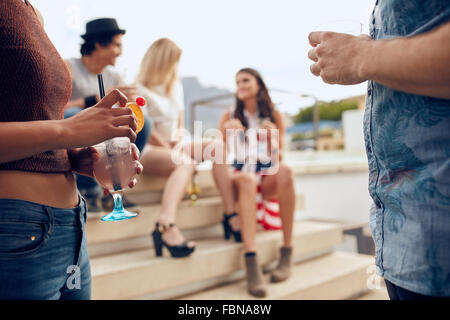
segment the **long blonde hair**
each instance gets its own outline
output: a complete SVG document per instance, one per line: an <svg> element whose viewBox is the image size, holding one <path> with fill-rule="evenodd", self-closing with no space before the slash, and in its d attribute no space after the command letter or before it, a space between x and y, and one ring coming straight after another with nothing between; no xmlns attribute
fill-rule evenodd
<svg viewBox="0 0 450 320"><path fill-rule="evenodd" d="M172 40L165 38L161 38L153 43L147 51L141 63L141 65L137 80L141 84L149 89L153 89L155 86L164 85L165 89L167 95L172 96L174 84L178 76L176 66L181 57L182 51Z"/></svg>

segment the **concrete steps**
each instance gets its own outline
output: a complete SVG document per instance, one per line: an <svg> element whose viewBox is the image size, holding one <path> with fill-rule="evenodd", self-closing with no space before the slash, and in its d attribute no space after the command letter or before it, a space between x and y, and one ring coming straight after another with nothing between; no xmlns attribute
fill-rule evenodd
<svg viewBox="0 0 450 320"><path fill-rule="evenodd" d="M356 300L390 300L386 287L381 289L377 290L371 290L365 294L361 295L360 297L356 298Z"/></svg>
<svg viewBox="0 0 450 320"><path fill-rule="evenodd" d="M118 222L103 222L99 219L107 213L89 214L86 226L88 248L91 256L96 256L115 253L144 248L152 244L149 240L150 233L153 229L159 215L161 206L156 204L144 205L132 210L140 213L136 218L129 220ZM206 230L199 230L209 227L214 227L221 223L222 219L222 205L220 197L200 198L193 207L190 200L183 201L179 207L177 217L177 226L184 232L187 230L192 230L192 237L186 237L190 239L203 238L212 234ZM296 200L296 210L302 210L304 206L303 195L297 195Z"/></svg>
<svg viewBox="0 0 450 320"><path fill-rule="evenodd" d="M153 204L154 205L142 205L132 210L139 213L137 217L126 221L105 223L99 219L107 213L101 213L94 215L90 215L86 227L88 245L98 243L136 237L149 234L149 230L153 229L159 214L161 206ZM182 229L189 229L207 226L218 223L221 220L222 208L221 198L217 197L210 197L212 198L199 199L194 207L190 201L184 201L180 204L177 217L177 225Z"/></svg>
<svg viewBox="0 0 450 320"><path fill-rule="evenodd" d="M128 189L124 192L130 200L139 204L148 204L152 203L157 204L161 202L163 192L167 179L163 177L149 175L144 173L137 178L137 185L132 189ZM199 196L201 198L215 196L219 195L210 169L199 169L197 175L197 182L201 189ZM184 199L188 199L187 194Z"/></svg>
<svg viewBox="0 0 450 320"><path fill-rule="evenodd" d="M92 276L92 299L126 299L146 296L190 284L229 275L243 269L243 250L242 245L231 241L225 241L221 236L210 239L197 241L196 251L189 257L182 259L175 259L168 256L168 252L164 250L164 258L155 258L153 249L141 250L101 257L95 257L91 259ZM341 227L331 224L304 222L297 222L294 227L293 242L295 256L307 256L330 251L332 247L342 241L342 232ZM281 242L281 232L261 232L257 234L256 243L261 264L267 264L277 259ZM177 292L172 295L164 298L176 298Z"/></svg>
<svg viewBox="0 0 450 320"><path fill-rule="evenodd" d="M187 240L196 240L197 250L189 257L181 259L171 258L165 248L163 258L155 257L150 235L160 211L160 203L166 179L143 174L134 189L126 191L127 198L139 204L138 217L124 222L106 223L99 220L104 213L89 216L86 228L89 253L91 257L92 287L92 299L253 299L246 290L243 250L242 244L224 240L221 224L222 206L209 168L201 167L197 179L202 190L195 206L187 199L180 204L177 216L177 223ZM283 283L268 285L269 299L379 299L385 297L382 290L368 290L369 271L373 271L374 258L357 254L334 252L344 238L344 228L341 224L321 221L297 221L295 225L293 239L295 265L291 279ZM278 258L282 236L280 231L257 233L256 244L259 260L265 271L270 271ZM350 162L332 166L328 164L318 163L293 165L294 175L311 175L341 172L366 171L367 164ZM296 210L305 210L304 195L297 195Z"/></svg>
<svg viewBox="0 0 450 320"><path fill-rule="evenodd" d="M367 269L374 264L374 258L370 256L338 252L334 252L325 256L314 259L294 266L291 278L287 281L275 284L269 283L268 274L266 277L268 296L263 299L276 300L281 300L285 299L294 300L328 300L347 299L360 294L367 292ZM194 294L184 296L183 299L194 300L253 300L257 299L247 293L247 285L246 280Z"/></svg>
<svg viewBox="0 0 450 320"><path fill-rule="evenodd" d="M167 179L163 177L149 175L145 173L137 177L137 184L133 189L127 190L127 194L138 194L143 192L158 191L163 190L166 183ZM197 181L199 185L203 188L208 188L215 187L214 179L213 179L211 169L199 169L197 175Z"/></svg>

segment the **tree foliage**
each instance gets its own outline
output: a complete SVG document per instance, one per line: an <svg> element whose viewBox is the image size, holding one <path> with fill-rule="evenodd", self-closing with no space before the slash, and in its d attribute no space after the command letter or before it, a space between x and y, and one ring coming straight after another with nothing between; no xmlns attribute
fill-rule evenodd
<svg viewBox="0 0 450 320"><path fill-rule="evenodd" d="M318 102L319 114L320 120L325 120L338 121L342 120L342 114L344 111L356 109L358 108L358 103L355 101L332 101L330 102ZM313 109L314 105L301 110L298 114L294 116L294 122L298 123L313 122Z"/></svg>

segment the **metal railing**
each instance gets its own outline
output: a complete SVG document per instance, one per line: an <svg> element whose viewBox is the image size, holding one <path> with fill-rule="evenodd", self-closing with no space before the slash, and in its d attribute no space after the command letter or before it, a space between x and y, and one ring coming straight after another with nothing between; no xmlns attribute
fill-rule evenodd
<svg viewBox="0 0 450 320"><path fill-rule="evenodd" d="M223 108L224 109L230 106L229 102L225 103L218 103L219 101L236 97L234 93L229 93L215 96L208 98L192 101L190 108L190 125L191 131L193 131L195 119L196 108L200 106L206 106L219 109ZM318 104L322 101L313 95L295 92L287 90L275 88L271 88L273 89L268 89L272 92L277 92L282 93L291 94L300 98L310 98L314 100L313 109L314 137L316 141L318 137L320 119L318 109Z"/></svg>
<svg viewBox="0 0 450 320"><path fill-rule="evenodd" d="M213 108L220 109L224 109L230 106L230 104L228 103L222 102L224 103L219 103L219 101L232 98L234 97L234 93L230 93L228 94L224 94L215 96L208 98L193 101L191 104L190 109L190 127L191 131L193 131L195 119L195 116L197 107L203 106L207 106Z"/></svg>

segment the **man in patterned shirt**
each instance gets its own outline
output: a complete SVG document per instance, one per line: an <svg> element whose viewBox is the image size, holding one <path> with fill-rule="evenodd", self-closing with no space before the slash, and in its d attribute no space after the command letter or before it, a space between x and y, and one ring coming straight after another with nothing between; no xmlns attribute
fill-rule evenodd
<svg viewBox="0 0 450 320"><path fill-rule="evenodd" d="M377 0L371 19L370 37L326 32L314 32L310 34L309 41L313 47L307 55L315 62L311 67L311 72L327 83L347 85L356 84L369 80L364 123L365 142L369 163L369 191L374 203L371 209L370 223L376 248L377 273L384 277L391 299L405 299L450 298L450 0Z"/></svg>

